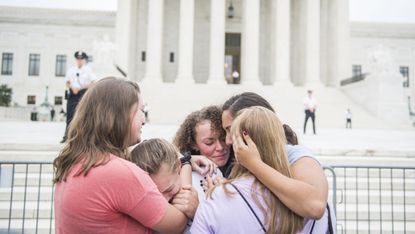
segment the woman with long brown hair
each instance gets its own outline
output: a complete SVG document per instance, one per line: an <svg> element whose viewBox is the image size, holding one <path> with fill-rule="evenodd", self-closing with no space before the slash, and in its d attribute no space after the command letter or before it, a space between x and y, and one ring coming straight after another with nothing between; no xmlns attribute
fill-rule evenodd
<svg viewBox="0 0 415 234"><path fill-rule="evenodd" d="M128 160L127 147L140 141L141 129L144 124L143 102L138 85L134 82L113 78L106 78L97 82L93 87L88 90L78 106L76 113L69 127L67 143L54 161L55 204L55 227L56 233L151 233L151 229L165 233L179 233L184 230L188 217L165 200L147 173Z"/></svg>
<svg viewBox="0 0 415 234"><path fill-rule="evenodd" d="M235 163L228 178L223 184L216 187L209 191L208 196L205 202L201 202L195 216L191 231L193 233L282 233L286 234L299 233L309 233L312 228L313 222L308 222L304 226L304 219L296 214L281 202L280 199L271 192L248 170L240 164ZM234 119L230 131L232 135L237 135L248 134L252 140L258 147L261 159L269 166L278 171L286 177L292 177L288 160L286 149L286 139L283 126L275 114L271 111L263 107L256 106L245 109Z"/></svg>

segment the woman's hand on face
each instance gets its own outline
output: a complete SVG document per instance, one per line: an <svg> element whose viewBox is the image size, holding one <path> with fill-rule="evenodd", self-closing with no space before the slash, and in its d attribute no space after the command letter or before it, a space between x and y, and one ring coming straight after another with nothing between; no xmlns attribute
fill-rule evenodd
<svg viewBox="0 0 415 234"><path fill-rule="evenodd" d="M181 191L174 196L171 203L174 206L186 215L189 219L193 219L196 211L199 204L198 195L197 191L190 185L186 185L182 187Z"/></svg>
<svg viewBox="0 0 415 234"><path fill-rule="evenodd" d="M262 162L259 151L258 150L255 143L253 142L248 133L244 131L243 137L238 133L232 136L233 142L233 148L237 162L249 170L251 166L256 164Z"/></svg>
<svg viewBox="0 0 415 234"><path fill-rule="evenodd" d="M203 176L210 175L208 176L212 176L214 174L216 174L217 169L217 165L206 157L201 155L193 155L190 161L191 162L192 170L195 171L196 171Z"/></svg>

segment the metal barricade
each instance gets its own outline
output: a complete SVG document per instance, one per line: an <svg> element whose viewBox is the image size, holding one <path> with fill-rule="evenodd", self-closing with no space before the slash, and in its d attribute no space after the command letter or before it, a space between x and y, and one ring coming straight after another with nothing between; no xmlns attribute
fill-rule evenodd
<svg viewBox="0 0 415 234"><path fill-rule="evenodd" d="M362 166L350 165L335 165L323 167L330 184L330 200L337 218L337 229L339 233L415 233L415 167ZM31 162L3 161L0 165L0 233L54 233L54 221L53 198L54 194L52 162Z"/></svg>
<svg viewBox="0 0 415 234"><path fill-rule="evenodd" d="M0 233L54 233L53 197L54 189L52 180L53 178L53 167L51 162L28 162L2 161L0 164Z"/></svg>
<svg viewBox="0 0 415 234"><path fill-rule="evenodd" d="M332 199L336 212L338 233L415 233L415 167L370 166L354 165L337 165L329 167L325 167L326 175L330 182L330 187Z"/></svg>

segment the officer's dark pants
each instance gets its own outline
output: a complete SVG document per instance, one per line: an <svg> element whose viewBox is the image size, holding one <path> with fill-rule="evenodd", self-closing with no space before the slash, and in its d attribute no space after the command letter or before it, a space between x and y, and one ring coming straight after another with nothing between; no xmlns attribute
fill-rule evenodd
<svg viewBox="0 0 415 234"><path fill-rule="evenodd" d="M68 128L72 120L75 113L76 108L82 97L86 91L86 89L83 89L79 91L78 94L74 94L71 89L70 92L70 94L67 103L67 108L66 123L66 127L65 134L63 140L66 140L67 136Z"/></svg>
<svg viewBox="0 0 415 234"><path fill-rule="evenodd" d="M313 126L313 133L316 134L315 127L315 112L311 112L310 110L305 110L305 113L306 117L305 115L304 130L304 135L306 132L306 127L308 119L311 117L312 122Z"/></svg>
<svg viewBox="0 0 415 234"><path fill-rule="evenodd" d="M346 122L346 128L352 128L352 123L351 119L347 119Z"/></svg>

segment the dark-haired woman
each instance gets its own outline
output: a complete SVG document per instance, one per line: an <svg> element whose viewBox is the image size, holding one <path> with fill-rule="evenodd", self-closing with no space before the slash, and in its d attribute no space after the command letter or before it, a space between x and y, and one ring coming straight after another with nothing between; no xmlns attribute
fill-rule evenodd
<svg viewBox="0 0 415 234"><path fill-rule="evenodd" d="M262 97L256 93L248 92L233 96L223 104L222 121L222 125L226 132L226 144L233 144L234 152L238 162L246 168L253 174L289 208L302 217L317 220L327 213L326 208L328 196L328 183L326 177L320 164L314 157L311 151L304 147L299 145L295 145L297 139L295 134L288 125L284 125L284 130L287 141L286 149L288 154L288 158L292 174L292 178L287 177L262 162L255 144L251 145L247 145L242 141L243 144L234 141L230 133L230 129L233 121L237 116L239 111L252 106L261 106L275 112L269 103Z"/></svg>

